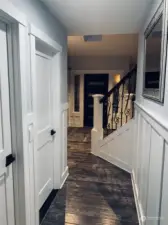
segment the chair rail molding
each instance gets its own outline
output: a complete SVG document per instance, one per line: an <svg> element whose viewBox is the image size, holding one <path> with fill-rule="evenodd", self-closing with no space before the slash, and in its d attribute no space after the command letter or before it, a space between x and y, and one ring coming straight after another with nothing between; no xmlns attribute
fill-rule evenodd
<svg viewBox="0 0 168 225"><path fill-rule="evenodd" d="M150 123L153 128L154 129L163 136L166 141L168 142L168 134L167 136L168 129L168 125L167 121L163 120L161 116L160 118L157 114L155 114L151 111L147 109L142 105L136 101L135 102L135 108L142 116L148 123Z"/></svg>

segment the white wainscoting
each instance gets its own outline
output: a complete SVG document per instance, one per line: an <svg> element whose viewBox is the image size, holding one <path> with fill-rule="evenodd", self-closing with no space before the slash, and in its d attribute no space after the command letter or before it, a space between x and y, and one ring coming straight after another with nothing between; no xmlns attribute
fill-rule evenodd
<svg viewBox="0 0 168 225"><path fill-rule="evenodd" d="M137 207L140 224L151 225L166 225L168 220L167 212L166 210L168 207L168 145L168 128L164 127L164 125L159 122L156 117L154 117L147 112L142 106L136 103L135 112L134 135L133 160L132 181Z"/></svg>
<svg viewBox="0 0 168 225"><path fill-rule="evenodd" d="M126 171L131 172L132 168L132 154L133 146L132 142L133 140L133 136L134 120L130 120L128 123L121 127L111 134L104 139L100 141L100 147L98 155L102 158L121 168Z"/></svg>
<svg viewBox="0 0 168 225"><path fill-rule="evenodd" d="M104 139L99 141L97 147L96 155L125 170L131 173L133 188L136 204L139 221L140 225L167 225L168 217L167 208L168 210L168 127L153 115L146 111L142 106L135 102L135 117L122 127L108 136Z"/></svg>

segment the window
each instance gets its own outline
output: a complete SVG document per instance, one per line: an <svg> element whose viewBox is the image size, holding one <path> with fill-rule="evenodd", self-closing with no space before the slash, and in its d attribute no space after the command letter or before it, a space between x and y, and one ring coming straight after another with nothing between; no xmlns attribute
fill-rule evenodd
<svg viewBox="0 0 168 225"><path fill-rule="evenodd" d="M74 110L75 112L79 112L80 110L80 75L75 75L74 80Z"/></svg>
<svg viewBox="0 0 168 225"><path fill-rule="evenodd" d="M165 71L166 60L167 40L167 26L165 22L165 13L163 9L163 4L158 10L154 17L153 18L145 32L145 45L144 66L144 78L143 93L144 97L146 97L154 100L159 102L163 102L164 93Z"/></svg>

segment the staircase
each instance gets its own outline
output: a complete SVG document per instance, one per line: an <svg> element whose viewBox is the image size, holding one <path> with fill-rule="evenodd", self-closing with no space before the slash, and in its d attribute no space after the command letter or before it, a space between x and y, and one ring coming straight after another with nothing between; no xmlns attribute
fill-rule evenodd
<svg viewBox="0 0 168 225"><path fill-rule="evenodd" d="M96 155L129 172L131 172L132 168L132 161L133 143L132 139L134 130L134 125L133 121L134 115L134 105L136 86L136 67L135 67L127 73L121 80L121 81L114 86L104 97L97 95L94 96L94 126L91 132L91 145L92 147L91 152ZM106 108L105 112L103 110ZM103 124L105 125L103 128Z"/></svg>
<svg viewBox="0 0 168 225"><path fill-rule="evenodd" d="M136 67L135 67L127 73L121 80L121 81L114 86L100 101L100 103L106 106L106 110L103 114L104 116L103 120L103 124L105 124L104 129L104 136L106 136L121 127L133 118L134 112L134 105L136 86Z"/></svg>

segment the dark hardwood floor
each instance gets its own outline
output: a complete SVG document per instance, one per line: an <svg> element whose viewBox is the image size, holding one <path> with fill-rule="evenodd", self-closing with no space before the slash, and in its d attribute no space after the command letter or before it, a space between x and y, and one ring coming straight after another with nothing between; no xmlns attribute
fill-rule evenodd
<svg viewBox="0 0 168 225"><path fill-rule="evenodd" d="M57 195L50 207L41 225L137 225L138 222L130 175L124 171L98 157L94 156L90 153L89 142L90 144L90 130L88 129L76 129L72 130L69 130L68 135L69 143L68 152L69 172L70 174L62 189L58 191ZM86 145L86 151L85 148L85 143Z"/></svg>

